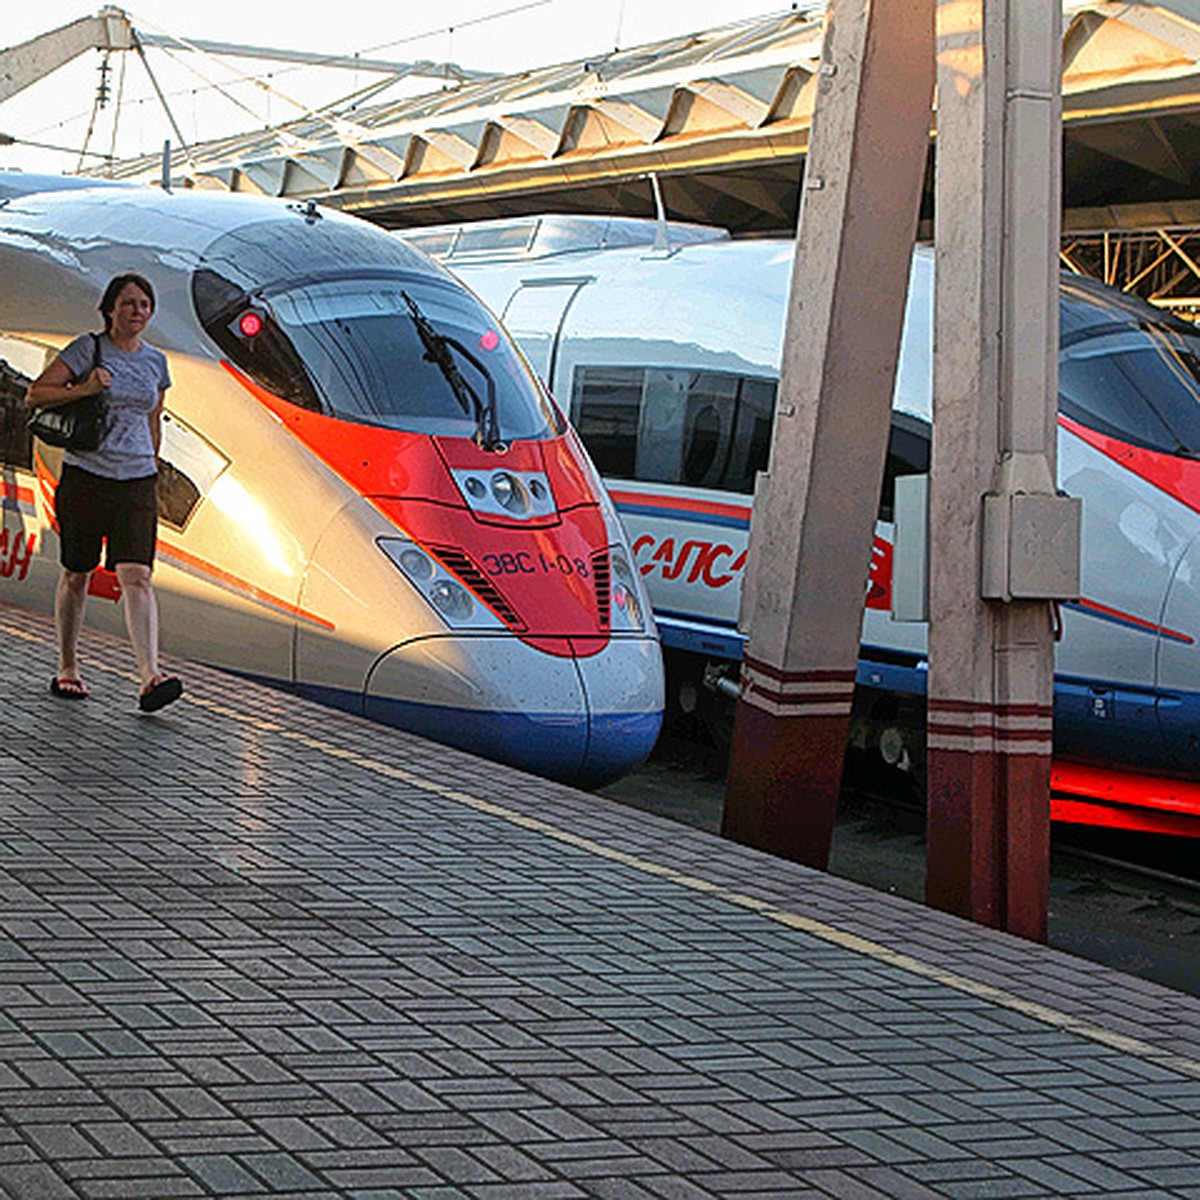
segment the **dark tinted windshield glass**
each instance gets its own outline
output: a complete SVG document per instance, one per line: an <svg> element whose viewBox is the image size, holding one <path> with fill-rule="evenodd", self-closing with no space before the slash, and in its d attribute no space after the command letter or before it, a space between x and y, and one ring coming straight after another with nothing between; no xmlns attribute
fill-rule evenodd
<svg viewBox="0 0 1200 1200"><path fill-rule="evenodd" d="M351 421L444 436L477 437L488 406L494 406L499 435L506 441L543 438L560 432L553 407L504 332L475 298L393 237L328 219L309 223L298 219L248 226L215 242L192 281L199 320L230 361L270 392L295 404Z"/></svg>
<svg viewBox="0 0 1200 1200"><path fill-rule="evenodd" d="M1075 284L1064 288L1059 372L1060 412L1090 428L1137 446L1173 454L1200 454L1200 336L1189 326L1138 302Z"/></svg>

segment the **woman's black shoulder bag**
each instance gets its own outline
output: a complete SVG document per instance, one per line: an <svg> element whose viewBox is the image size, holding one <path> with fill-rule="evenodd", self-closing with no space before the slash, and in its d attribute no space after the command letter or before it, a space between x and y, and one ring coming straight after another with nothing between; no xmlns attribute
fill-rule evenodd
<svg viewBox="0 0 1200 1200"><path fill-rule="evenodd" d="M100 393L62 404L37 408L27 421L27 427L34 436L51 445L76 450L96 450L103 438L107 421L107 390ZM92 369L102 365L100 349L100 334L92 333L94 347ZM77 380L86 376L76 376Z"/></svg>

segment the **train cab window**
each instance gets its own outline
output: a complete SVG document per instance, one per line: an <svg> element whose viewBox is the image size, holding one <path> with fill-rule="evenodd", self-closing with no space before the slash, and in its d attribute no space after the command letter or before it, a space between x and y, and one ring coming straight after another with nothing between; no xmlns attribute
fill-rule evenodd
<svg viewBox="0 0 1200 1200"><path fill-rule="evenodd" d="M234 366L281 399L350 422L436 436L495 437L504 442L549 438L561 432L561 421L549 397L507 335L474 296L401 241L327 217L313 220L282 218L240 228L217 239L204 253L205 264L193 275L193 299L200 321Z"/></svg>
<svg viewBox="0 0 1200 1200"><path fill-rule="evenodd" d="M25 403L25 395L31 381L41 374L52 353L42 346L12 338L0 337L0 462L7 467L32 468L32 439L26 426L29 413Z"/></svg>
<svg viewBox="0 0 1200 1200"><path fill-rule="evenodd" d="M1114 293L1086 279L1065 275L1062 289L1059 376L1059 412L1093 430L1137 446L1169 454L1200 455L1200 333L1194 327L1131 296Z"/></svg>
<svg viewBox="0 0 1200 1200"><path fill-rule="evenodd" d="M193 286L198 311L203 314L220 314L206 322L210 334L232 362L273 395L307 409L321 411L320 399L301 357L275 324L263 322L252 336L246 335L243 318L258 311L250 297L236 284L213 271L201 270L196 273Z"/></svg>
<svg viewBox="0 0 1200 1200"><path fill-rule="evenodd" d="M1059 364L1060 411L1088 427L1128 443L1167 453L1200 453L1200 336L1166 327L1105 327L1087 331L1063 344Z"/></svg>

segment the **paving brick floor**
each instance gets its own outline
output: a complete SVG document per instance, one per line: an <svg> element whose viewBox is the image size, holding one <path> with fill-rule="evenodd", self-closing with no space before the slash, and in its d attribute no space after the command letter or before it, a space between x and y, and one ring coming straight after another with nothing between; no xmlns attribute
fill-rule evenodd
<svg viewBox="0 0 1200 1200"><path fill-rule="evenodd" d="M1200 1001L731 844L591 795L547 783L191 665L184 700L155 718L137 716L124 645L89 631L85 661L93 699L67 704L45 690L54 659L47 620L0 606L0 1188L5 1198L329 1197L428 1200L703 1200L732 1197L857 1200L1200 1197Z"/></svg>

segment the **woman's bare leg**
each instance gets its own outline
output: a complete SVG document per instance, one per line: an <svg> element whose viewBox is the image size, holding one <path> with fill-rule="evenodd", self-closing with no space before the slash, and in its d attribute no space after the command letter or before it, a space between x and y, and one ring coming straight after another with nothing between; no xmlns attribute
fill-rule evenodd
<svg viewBox="0 0 1200 1200"><path fill-rule="evenodd" d="M122 563L116 565L116 572L122 591L125 621L135 657L142 692L150 687L160 676L158 660L158 626L157 605L151 582L151 568L139 563Z"/></svg>
<svg viewBox="0 0 1200 1200"><path fill-rule="evenodd" d="M78 645L86 607L88 585L91 573L70 571L63 568L55 592L55 619L59 656L58 679L81 679L78 659Z"/></svg>

